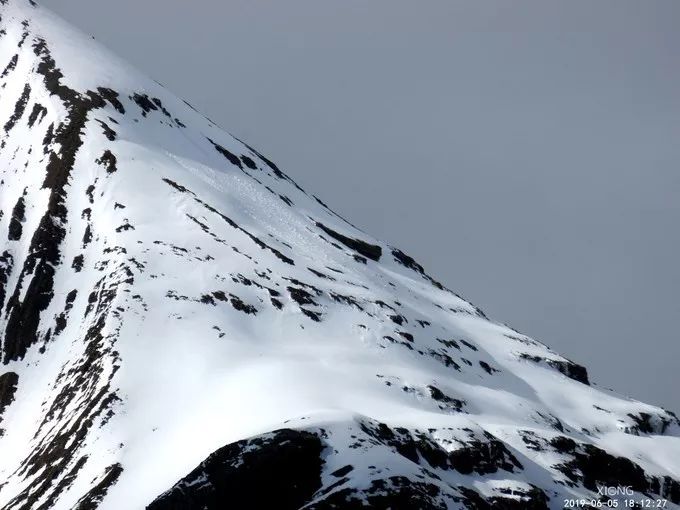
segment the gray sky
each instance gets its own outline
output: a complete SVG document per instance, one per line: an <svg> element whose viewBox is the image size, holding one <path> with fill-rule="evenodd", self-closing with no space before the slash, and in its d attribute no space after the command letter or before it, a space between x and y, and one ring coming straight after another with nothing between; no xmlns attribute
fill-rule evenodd
<svg viewBox="0 0 680 510"><path fill-rule="evenodd" d="M537 1L286 0L191 0L42 0L47 5L190 102L235 135L262 150L305 187L368 232L407 251L444 282L490 314L587 366L595 383L680 412L679 340L680 292L680 1Z"/></svg>

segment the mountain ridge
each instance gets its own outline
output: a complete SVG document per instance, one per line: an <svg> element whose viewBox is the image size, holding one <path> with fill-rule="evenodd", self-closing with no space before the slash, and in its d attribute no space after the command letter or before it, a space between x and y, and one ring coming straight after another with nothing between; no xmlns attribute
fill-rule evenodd
<svg viewBox="0 0 680 510"><path fill-rule="evenodd" d="M192 108L33 2L0 1L0 116L3 126L0 144L0 355L0 507L9 509L60 508L218 508L228 497L234 506L287 502L280 508L399 507L415 502L422 508L562 508L565 499L597 498L599 486L626 484L640 497L668 498L670 507L680 504L680 422L672 413L590 386L586 369L509 327L490 321L481 310L438 283L409 255L358 230L305 191L261 153L227 134ZM256 489L267 474L280 476L269 492Z"/></svg>

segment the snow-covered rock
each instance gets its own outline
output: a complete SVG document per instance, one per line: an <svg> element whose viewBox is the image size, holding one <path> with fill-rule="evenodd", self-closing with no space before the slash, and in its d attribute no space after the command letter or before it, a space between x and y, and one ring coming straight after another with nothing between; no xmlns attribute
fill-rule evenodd
<svg viewBox="0 0 680 510"><path fill-rule="evenodd" d="M565 500L602 499L603 488L622 487L633 492L613 499L665 498L668 508L680 508L680 423L672 413L590 385L586 369L515 330L487 318L482 311L436 281L411 256L353 226L297 184L257 150L231 136L182 101L31 0L0 0L0 509L295 508L563 508Z"/></svg>

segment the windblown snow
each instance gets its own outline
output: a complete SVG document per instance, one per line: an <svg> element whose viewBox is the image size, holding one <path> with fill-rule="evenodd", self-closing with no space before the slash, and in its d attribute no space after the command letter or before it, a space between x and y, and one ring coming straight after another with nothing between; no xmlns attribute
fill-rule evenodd
<svg viewBox="0 0 680 510"><path fill-rule="evenodd" d="M260 152L231 136L182 101L31 0L0 0L0 508L11 510L61 509L324 508L563 508L566 500L667 500L666 508L680 508L680 423L673 413L591 385L586 369L511 328L488 319L482 311L436 281L412 257L356 228L298 185ZM634 495L602 496L606 487L624 487Z"/></svg>

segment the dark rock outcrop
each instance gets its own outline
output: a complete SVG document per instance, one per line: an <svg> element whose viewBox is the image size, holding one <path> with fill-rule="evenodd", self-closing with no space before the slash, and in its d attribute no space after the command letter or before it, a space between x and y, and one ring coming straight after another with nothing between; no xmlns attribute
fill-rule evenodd
<svg viewBox="0 0 680 510"><path fill-rule="evenodd" d="M282 429L274 432L228 445L211 454L205 461L168 491L159 497L148 506L146 510L221 510L225 508L241 509L252 508L274 508L282 510L297 510L310 500L312 495L321 487L322 452L323 444L318 436L307 432L288 429Z"/></svg>

